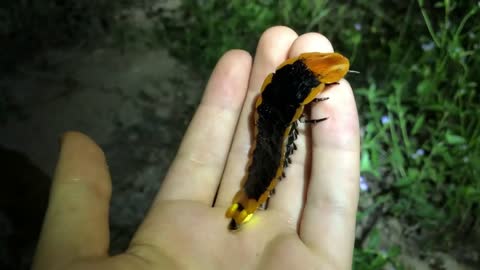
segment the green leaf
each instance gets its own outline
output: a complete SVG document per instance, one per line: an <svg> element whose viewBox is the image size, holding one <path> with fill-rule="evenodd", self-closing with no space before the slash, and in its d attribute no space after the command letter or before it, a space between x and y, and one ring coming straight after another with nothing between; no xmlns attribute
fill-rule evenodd
<svg viewBox="0 0 480 270"><path fill-rule="evenodd" d="M371 161L370 160L370 156L368 152L368 151L364 150L366 151L362 151L360 167L360 171L363 172L368 172L372 171Z"/></svg>
<svg viewBox="0 0 480 270"><path fill-rule="evenodd" d="M368 123L366 127L366 132L369 133L374 133L376 129L375 126L376 125L372 123Z"/></svg>
<svg viewBox="0 0 480 270"><path fill-rule="evenodd" d="M369 234L367 242L367 246L369 249L376 250L378 247L380 243L380 234L378 230L376 229L375 229Z"/></svg>
<svg viewBox="0 0 480 270"><path fill-rule="evenodd" d="M428 94L430 92L434 91L435 89L436 88L431 80L424 80L420 82L417 87L417 92L420 96L424 96Z"/></svg>
<svg viewBox="0 0 480 270"><path fill-rule="evenodd" d="M399 179L394 183L394 186L399 187L406 187L414 183L416 178L407 177L403 177Z"/></svg>
<svg viewBox="0 0 480 270"><path fill-rule="evenodd" d="M424 126L423 125L425 121L425 116L423 115L416 119L416 120L413 127L411 133L412 131L412 135L413 135L417 134L420 128Z"/></svg>
<svg viewBox="0 0 480 270"><path fill-rule="evenodd" d="M413 179L417 179L419 175L419 170L415 168L408 168L407 172L408 178Z"/></svg>
<svg viewBox="0 0 480 270"><path fill-rule="evenodd" d="M448 131L445 136L447 143L452 145L465 144L466 142L465 138L464 138L461 136L450 133L450 131Z"/></svg>
<svg viewBox="0 0 480 270"><path fill-rule="evenodd" d="M392 156L391 157L395 167L403 167L404 162L404 158L400 149L399 148L395 148L392 152Z"/></svg>
<svg viewBox="0 0 480 270"><path fill-rule="evenodd" d="M445 151L439 154L443 157L443 158L448 166L453 166L455 162L455 160L452 156L452 153L448 152L449 151Z"/></svg>
<svg viewBox="0 0 480 270"><path fill-rule="evenodd" d="M390 248L388 252L387 256L391 258L396 257L401 253L401 248L399 246L395 246L391 248Z"/></svg>

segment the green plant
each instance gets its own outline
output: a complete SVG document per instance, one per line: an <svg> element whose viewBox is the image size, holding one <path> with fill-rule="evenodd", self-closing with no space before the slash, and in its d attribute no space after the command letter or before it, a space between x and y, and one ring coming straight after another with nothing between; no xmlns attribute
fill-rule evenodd
<svg viewBox="0 0 480 270"><path fill-rule="evenodd" d="M424 20L428 32L419 35L418 42L397 41L390 45L392 62L403 62L402 65L390 65L387 71L389 81L379 86L372 82L368 88L357 89L358 96L365 101L369 114L364 117L366 128L363 147L362 172L371 173L384 191L379 196L387 197L388 213L399 217L410 226L419 226L422 231L436 231L435 235L443 235L442 239L446 244L472 230L480 222L477 218L480 208L480 184L476 176L479 172L480 156L480 122L477 116L480 112L478 106L479 98L475 73L480 59L474 52L476 49L470 38L479 34L479 27L466 23L478 14L479 6L473 7L454 5L448 1L440 1L428 10L433 12L440 8L444 10L444 22L437 22L439 31L433 30L433 23L423 1L418 1L423 16L417 16ZM383 115L389 119L388 123L379 121ZM462 19L454 21L453 13ZM381 172L383 167L390 170Z"/></svg>
<svg viewBox="0 0 480 270"><path fill-rule="evenodd" d="M364 247L355 249L354 254L353 270L361 270L384 269L388 264L390 267L390 269L394 269L399 270L403 269L402 265L397 262L397 257L400 253L400 249L397 247L393 247L387 250L383 249L380 244L380 234L378 230L373 230L370 234L368 238Z"/></svg>
<svg viewBox="0 0 480 270"><path fill-rule="evenodd" d="M166 31L160 31L165 43L170 49L174 55L196 66L198 71L204 74L210 71L218 58L228 49L237 48L245 49L253 53L261 33L268 27L276 24L299 25L310 24L310 29L331 11L327 8L326 1L310 1L306 0L294 1L287 0L273 1L242 1L238 0L228 1L203 1L189 0L184 2L176 18L159 18L158 26ZM313 21L308 21L311 17Z"/></svg>

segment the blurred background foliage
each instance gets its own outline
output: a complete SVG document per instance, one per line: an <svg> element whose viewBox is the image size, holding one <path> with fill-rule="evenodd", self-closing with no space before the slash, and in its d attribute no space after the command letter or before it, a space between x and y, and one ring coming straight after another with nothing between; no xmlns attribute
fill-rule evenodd
<svg viewBox="0 0 480 270"><path fill-rule="evenodd" d="M0 34L6 41L0 57L3 69L13 67L12 63L28 56L38 50L66 46L88 46L101 40L110 46L124 49L166 47L176 57L192 67L193 72L208 75L217 59L227 50L234 48L246 49L253 54L259 37L267 27L280 24L289 26L299 33L314 31L323 33L331 40L337 50L350 58L352 69L360 71L361 75L349 75L348 79L354 87L362 126L362 144L361 167L362 201L358 217L359 223L368 225L359 233L355 253L355 269L382 269L387 265L402 268L395 260L402 251L397 247L382 250L377 229L373 228L379 218L392 217L399 220L403 227L404 237L414 237L419 246L446 251L473 239L479 240L480 188L480 95L478 91L480 60L480 3L475 1L427 1L419 0L399 1L361 0L357 1L263 0L253 1L227 0L187 0L169 5L155 5L153 1L106 1L4 0L0 5ZM131 20L125 9L139 9L144 11L140 19ZM5 98L0 97L0 108L7 110Z"/></svg>

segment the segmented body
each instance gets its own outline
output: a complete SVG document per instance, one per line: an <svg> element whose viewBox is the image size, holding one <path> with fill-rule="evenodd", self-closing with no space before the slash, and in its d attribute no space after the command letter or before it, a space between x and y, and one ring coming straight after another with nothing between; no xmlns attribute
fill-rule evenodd
<svg viewBox="0 0 480 270"><path fill-rule="evenodd" d="M250 154L250 158L246 175L241 189L235 196L231 206L227 211L226 216L232 219L229 229L237 229L239 225L248 221L259 206L265 202L283 175L284 169L290 161L290 156L296 148L294 141L297 136L297 121L303 114L304 106L312 102L319 93L324 90L326 84L334 83L341 79L348 70L349 64L347 59L338 53L307 53L286 61L277 68L276 72L269 75L264 81L261 92L256 101L254 115L254 140Z"/></svg>

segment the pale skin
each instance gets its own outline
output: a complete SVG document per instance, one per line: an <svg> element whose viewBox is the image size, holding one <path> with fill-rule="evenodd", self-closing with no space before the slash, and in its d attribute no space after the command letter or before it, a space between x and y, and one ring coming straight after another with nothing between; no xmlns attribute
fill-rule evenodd
<svg viewBox="0 0 480 270"><path fill-rule="evenodd" d="M265 211L257 211L253 219L236 232L230 232L225 214L245 172L251 140L249 124L252 105L265 77L286 59L304 52L330 52L334 49L325 37L317 33L309 33L299 36L290 28L277 26L266 30L260 39L254 61L246 51L232 50L223 55L213 71L200 104L181 144L180 148L146 217L131 241L129 248L123 253L112 257L108 255L109 243L108 215L111 192L111 180L102 150L87 136L77 132L68 132L63 135L59 160L54 178L50 200L33 266L33 270L79 269L100 270L204 269L351 269L359 184L359 166L360 146L358 116L351 87L345 79L338 84L330 86L318 96L330 99L312 105L311 118L329 117L326 121L306 127L300 124L300 135L296 142L298 149L292 156L292 164L286 169L286 178L280 182Z"/></svg>

